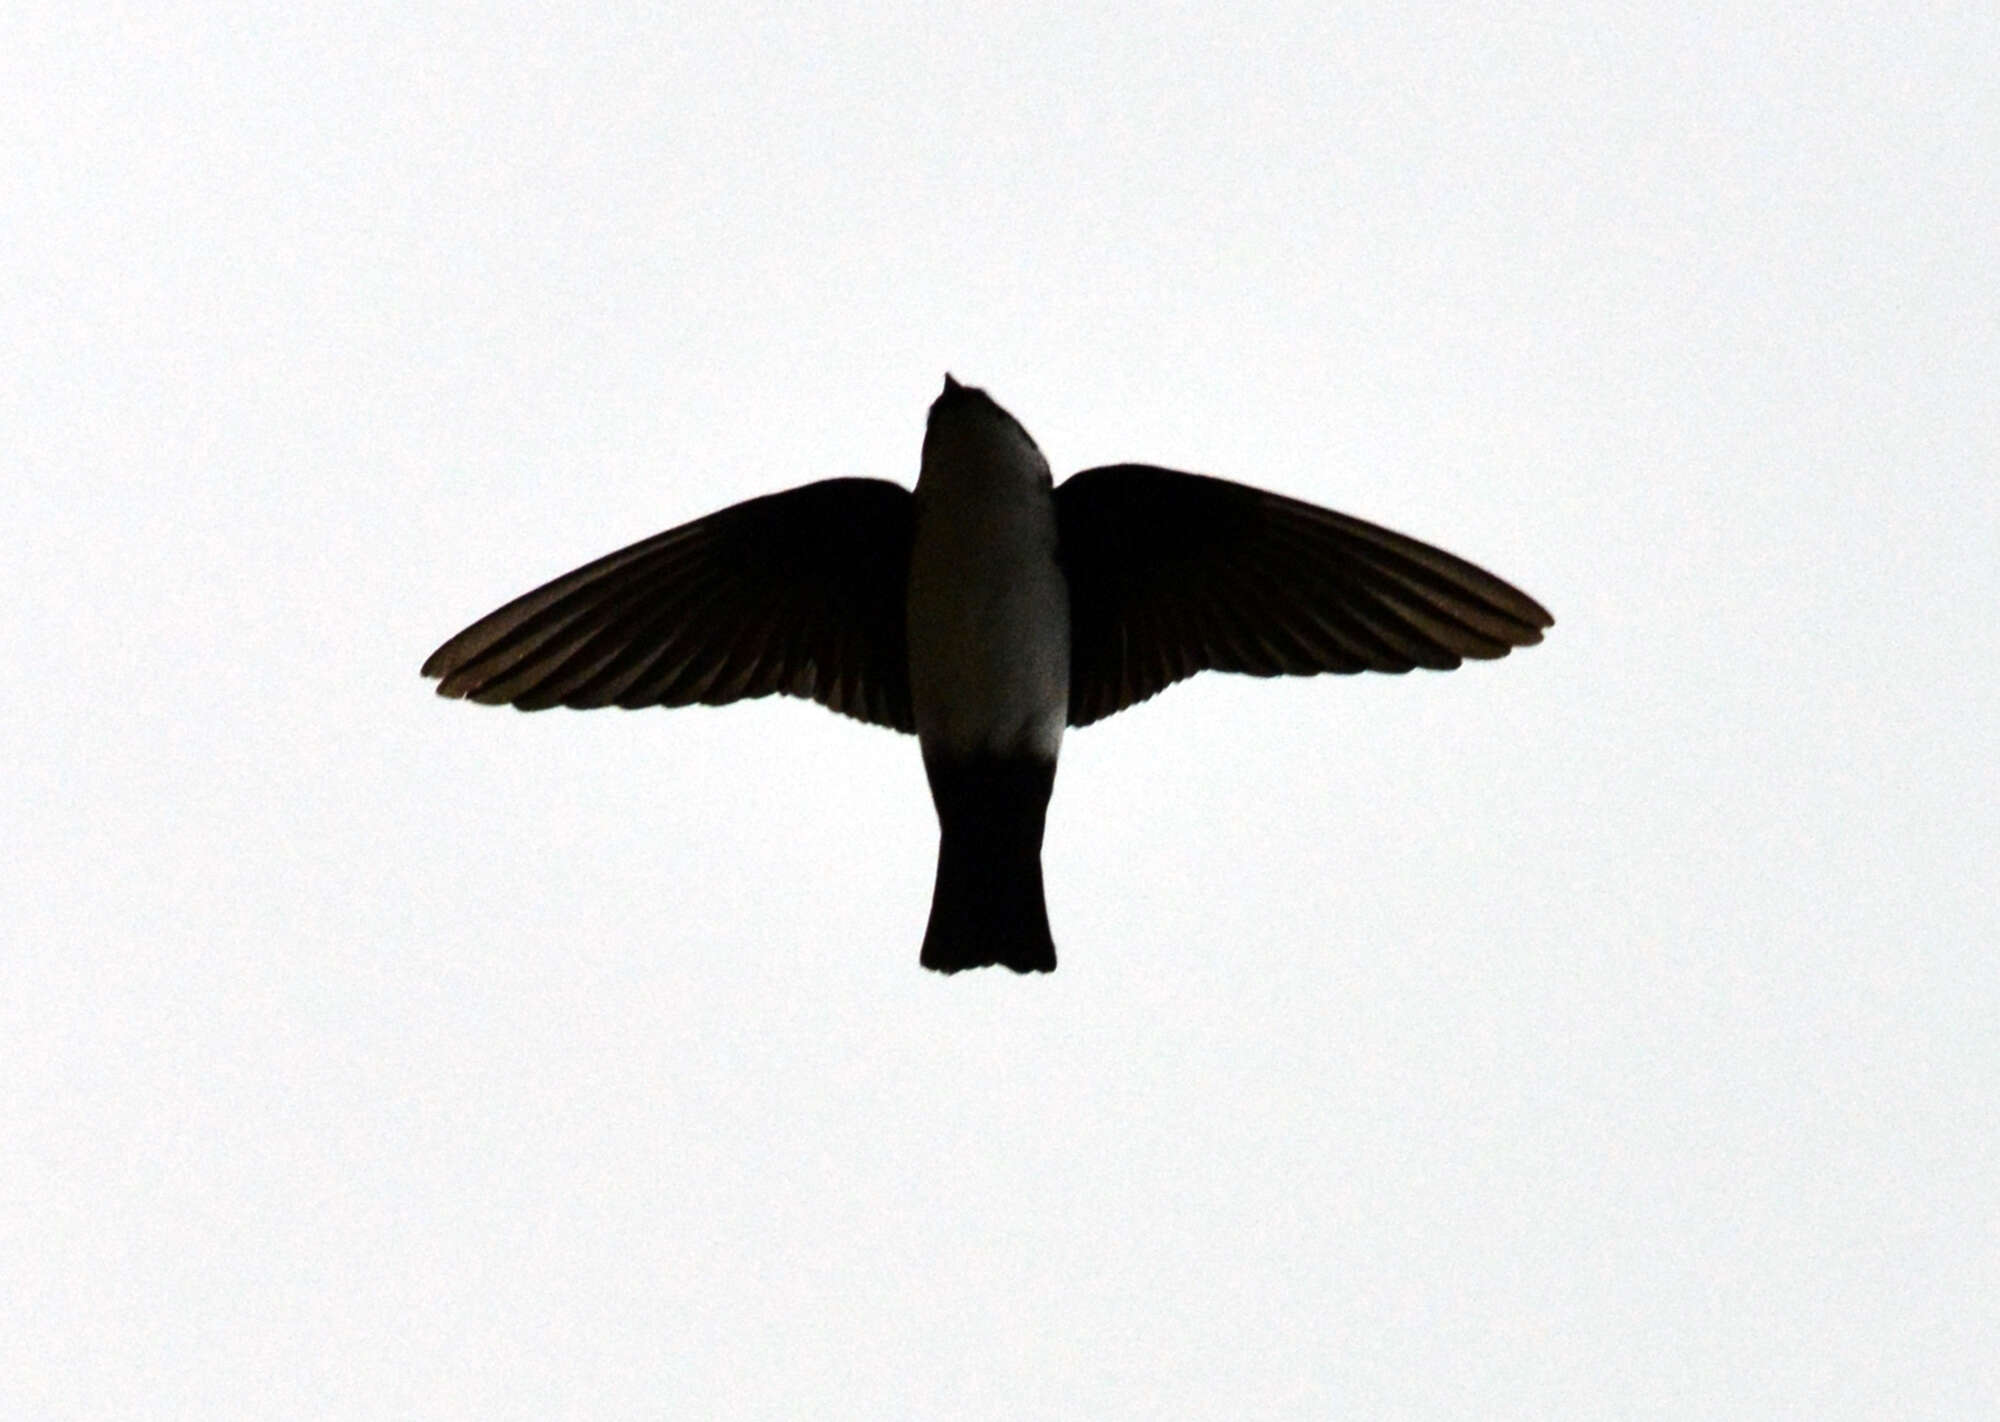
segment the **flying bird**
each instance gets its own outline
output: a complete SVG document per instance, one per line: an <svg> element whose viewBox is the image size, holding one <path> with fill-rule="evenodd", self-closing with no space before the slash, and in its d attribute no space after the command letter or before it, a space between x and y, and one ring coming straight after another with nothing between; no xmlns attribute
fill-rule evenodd
<svg viewBox="0 0 2000 1422"><path fill-rule="evenodd" d="M1267 676L1450 669L1539 642L1552 616L1521 590L1453 554L1348 515L1219 478L1128 463L1083 470L1056 486L1042 452L1020 424L985 393L949 377L929 411L916 490L871 478L833 478L742 502L604 556L506 604L442 644L421 667L443 696L524 709L715 705L781 693L917 737L940 825L940 849L921 965L944 973L999 964L1020 973L1052 971L1057 961L1045 904L1040 852L1062 735L1127 708L1204 669Z"/></svg>

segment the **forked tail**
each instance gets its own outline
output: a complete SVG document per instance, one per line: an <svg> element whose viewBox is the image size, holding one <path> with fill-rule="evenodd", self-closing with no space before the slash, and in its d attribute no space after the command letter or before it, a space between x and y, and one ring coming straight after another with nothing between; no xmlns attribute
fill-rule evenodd
<svg viewBox="0 0 2000 1422"><path fill-rule="evenodd" d="M940 824L940 849L933 901L921 955L922 966L945 973L999 964L1020 973L1052 971L1057 963L1045 903L1040 851L1055 769L1054 761L991 757L952 761L925 759Z"/></svg>

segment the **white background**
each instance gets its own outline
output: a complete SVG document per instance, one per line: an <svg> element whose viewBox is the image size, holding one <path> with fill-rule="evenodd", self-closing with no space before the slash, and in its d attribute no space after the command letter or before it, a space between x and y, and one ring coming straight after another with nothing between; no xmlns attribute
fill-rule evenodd
<svg viewBox="0 0 2000 1422"><path fill-rule="evenodd" d="M914 6L834 6L20 6L0 25L4 828L0 828L0 1411L11 1417L1972 1416L2000 1409L1999 775L1995 770L2000 431L2000 26L1990 5L1906 7ZM435 700L415 670L435 643L506 598L607 549L755 493L837 474L914 479L924 411L947 369L994 392L1064 470L1139 459L1261 483L1430 538L1521 583L1559 618L1546 645L1443 677L1194 682L1066 743L1046 852L1061 970L1045 980L918 971L936 833L914 742L801 704L535 717Z"/></svg>

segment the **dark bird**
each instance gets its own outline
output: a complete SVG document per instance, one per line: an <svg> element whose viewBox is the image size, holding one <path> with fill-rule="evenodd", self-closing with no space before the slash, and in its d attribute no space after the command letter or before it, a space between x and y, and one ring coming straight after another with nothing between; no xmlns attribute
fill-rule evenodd
<svg viewBox="0 0 2000 1422"><path fill-rule="evenodd" d="M1056 488L1043 454L1019 423L984 393L949 378L929 412L916 491L878 479L836 478L745 501L605 556L503 606L445 642L422 666L444 696L523 709L715 705L777 693L812 699L841 714L917 735L942 832L922 965L945 973L998 964L1020 972L1054 970L1056 959L1044 899L1040 849L1063 731L1109 717L1204 669L1264 676L1450 669L1539 642L1552 616L1518 588L1445 551L1341 513L1221 479L1132 464L1085 469Z"/></svg>

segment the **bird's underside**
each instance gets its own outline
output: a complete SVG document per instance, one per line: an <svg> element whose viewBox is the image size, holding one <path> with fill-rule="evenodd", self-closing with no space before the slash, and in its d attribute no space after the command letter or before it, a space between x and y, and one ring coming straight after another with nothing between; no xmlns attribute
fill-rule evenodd
<svg viewBox="0 0 2000 1422"><path fill-rule="evenodd" d="M911 626L930 629L914 651L936 663L939 625L910 571L920 522L970 528L933 468L933 440L977 441L1019 427L981 393L950 382L932 412L918 494L881 479L832 479L749 500L604 556L502 606L443 643L422 666L443 696L526 709L717 705L776 693L813 699L841 714L908 733L940 720L936 674L917 675L913 702ZM1137 464L1083 470L1049 492L1044 464L1040 497L1053 503L1054 557L1068 601L1066 723L1088 726L1205 669L1265 676L1444 670L1537 643L1554 620L1536 600L1465 559L1363 520L1237 483ZM925 754L947 844L923 960L946 971L995 962L1021 970L1054 967L1041 896L1039 845L1055 749L1021 753L1047 762L1038 804L1019 798L1020 779L967 780L945 747L947 789L938 772L939 745L926 738ZM961 948L933 950L946 907ZM1004 591L1011 577L1005 557L979 575ZM1029 577L1047 552L1021 551L1018 576ZM985 801L961 787L1001 786ZM948 883L966 886L965 896L945 900ZM1012 830L980 827L1011 816ZM992 888L1006 863L1008 890Z"/></svg>

